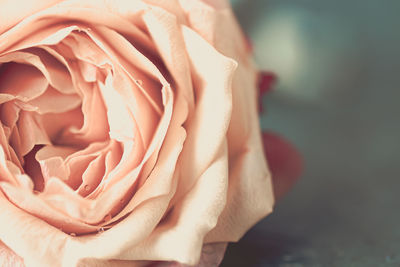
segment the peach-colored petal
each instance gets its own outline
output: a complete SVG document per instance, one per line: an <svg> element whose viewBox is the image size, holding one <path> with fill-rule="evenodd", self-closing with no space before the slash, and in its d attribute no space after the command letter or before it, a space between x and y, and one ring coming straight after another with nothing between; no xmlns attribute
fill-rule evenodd
<svg viewBox="0 0 400 267"><path fill-rule="evenodd" d="M67 111L72 110L81 105L81 99L77 94L70 95L66 95L61 93L53 88L49 86L46 91L40 96L27 103L37 108L36 112L40 114L49 113L62 113Z"/></svg>
<svg viewBox="0 0 400 267"><path fill-rule="evenodd" d="M22 258L20 257L2 242L0 240L0 266L7 267L25 267L24 263Z"/></svg>
<svg viewBox="0 0 400 267"><path fill-rule="evenodd" d="M2 124L0 124L0 147L2 147L5 154L5 158L10 158L10 153L8 149L8 142L7 137L6 135Z"/></svg>
<svg viewBox="0 0 400 267"><path fill-rule="evenodd" d="M67 235L38 218L27 213L16 207L0 193L0 206L2 211L0 214L0 220L4 229L8 231L0 231L0 239L18 255L22 257L26 266L57 266L63 254L63 247L67 241L68 237ZM37 246L37 241L40 240L40 246Z"/></svg>
<svg viewBox="0 0 400 267"><path fill-rule="evenodd" d="M10 128L13 128L15 125L17 121L19 116L20 109L17 105L16 106L14 101L10 101L0 105L0 119L2 123L6 126Z"/></svg>
<svg viewBox="0 0 400 267"><path fill-rule="evenodd" d="M100 179L105 177L106 166L105 162L107 154L103 153L102 153L89 163L87 167L84 171L82 175L82 183L81 183L76 191L82 196L84 197L90 194L100 183L102 179Z"/></svg>
<svg viewBox="0 0 400 267"><path fill-rule="evenodd" d="M4 151L2 147L0 147L0 173L1 181L6 181L11 184L18 185L18 183L16 179L9 169L8 170L9 162L5 156Z"/></svg>
<svg viewBox="0 0 400 267"><path fill-rule="evenodd" d="M0 144L3 149L4 155L5 153L5 158L10 161L14 164L21 170L23 169L22 164L24 163L20 161L20 160L13 147L7 142L9 139L11 135L11 130L7 127L5 126L0 128Z"/></svg>
<svg viewBox="0 0 400 267"><path fill-rule="evenodd" d="M86 71L82 68L82 64L88 63L93 65L97 67L100 67L106 64L112 64L109 58L102 49L91 40L90 36L81 32L72 31L70 35L61 42L66 45L71 49L71 53L73 53L73 61L79 59L79 63L80 69L79 67L80 72L83 71L82 75L88 76ZM65 48L59 51L64 53ZM91 80L90 77L86 77L87 80ZM74 30L79 29L78 27Z"/></svg>
<svg viewBox="0 0 400 267"><path fill-rule="evenodd" d="M199 0L215 8L216 9L222 9L230 7L229 1L227 0Z"/></svg>
<svg viewBox="0 0 400 267"><path fill-rule="evenodd" d="M220 148L224 142L230 119L232 106L231 101L231 86L232 76L237 65L235 62L219 53L211 46L204 41L201 37L187 27L183 27L182 30L187 50L192 66L192 75L194 80L196 100L196 110L192 120L187 123L188 135L182 155L180 164L182 167L181 177L178 191L175 198L180 198L195 183L197 179L207 168L212 163ZM213 59L211 65L209 59Z"/></svg>
<svg viewBox="0 0 400 267"><path fill-rule="evenodd" d="M0 205L3 211L0 215L0 220L5 223L2 225L11 231L0 231L0 239L4 241L7 245L23 258L27 266L66 266L75 266L79 259L88 258L103 258L108 259L118 254L125 248L137 242L150 233L154 224L160 220L160 214L156 214L148 211L155 210L165 210L167 202L164 197L142 205L135 210L135 214L132 214L123 221L111 229L100 234L93 236L74 238L69 237L57 229L15 207L2 197L0 197ZM41 246L37 247L37 238L41 239ZM139 228L131 227L132 224ZM140 232L136 229L144 229Z"/></svg>
<svg viewBox="0 0 400 267"><path fill-rule="evenodd" d="M144 0L147 4L151 5L151 8L160 8L176 16L177 22L180 24L186 25L187 23L185 15L179 4L179 0ZM125 15L122 12L121 15Z"/></svg>
<svg viewBox="0 0 400 267"><path fill-rule="evenodd" d="M225 55L239 61L240 65L248 67L251 60L246 39L230 7L227 0L179 0L180 4L185 12L189 22L189 26L199 34L219 51Z"/></svg>
<svg viewBox="0 0 400 267"><path fill-rule="evenodd" d="M2 18L0 26L0 35L6 30L14 25L24 18L40 10L50 6L62 0L43 0L39 2L30 0L23 0L18 2L18 5L15 4L15 1L11 0L2 0L1 3L2 8L0 10L0 17Z"/></svg>
<svg viewBox="0 0 400 267"><path fill-rule="evenodd" d="M36 66L40 70L49 82L52 87L57 90L61 93L66 94L72 94L76 93L76 89L74 87L72 83L70 74L64 63L60 61L45 50L46 49L33 48L29 48L24 51L29 52L25 53L32 56L27 59L22 59Z"/></svg>
<svg viewBox="0 0 400 267"><path fill-rule="evenodd" d="M216 153L216 158L221 160L216 160L215 167L208 166L209 168L198 181L203 181L201 186L195 187L187 197L187 205L177 207L175 216L180 216L180 211L185 210L181 224L175 228L175 221L171 219L169 227L164 228L161 226L151 238L137 246L127 250L126 254L118 257L126 259L147 259L178 260L182 262L195 263L200 253L202 243L201 238L214 226L223 207L224 200L223 193L226 189L227 183L227 153L222 151ZM162 192L170 198L175 191L177 175L176 174L174 180L166 179L168 176L158 180L161 174L155 170L154 177L148 179L141 189L135 194L134 201L141 195L151 195L156 196ZM224 62L226 68L216 68L220 71L233 71L235 66L233 62L220 55L221 63ZM169 138L177 137L176 124L167 135L166 144L170 144L171 148L176 148ZM211 188L222 191L216 195L217 199L206 197L194 197L194 195L201 194L213 194L209 191ZM170 161L164 161L169 154L161 154L160 161L156 164L162 168L170 166ZM197 210L215 214L209 217L210 221L203 221L205 217L201 212L197 215L193 215L193 210ZM218 84L217 79L214 86L210 83L209 86L201 89L207 90L211 97L213 90ZM175 170L178 175L182 172L183 165L178 163L179 169ZM207 44L200 47L211 53L210 48ZM198 240L200 241L189 245L185 241L190 240ZM170 247L171 241L178 242L179 246ZM210 205L205 205L204 199L210 199ZM226 87L229 93L229 78L226 83ZM198 52L198 46L193 48L193 53ZM116 225L110 230L110 233L120 225ZM209 70L201 69L203 75ZM202 205L197 208L191 209L196 205ZM180 113L174 113L178 119ZM219 186L210 185L216 182ZM196 37L191 41L199 41ZM165 180L164 185L159 183ZM198 204L193 203L199 200ZM226 144L221 146L226 148ZM219 180L214 178L219 176ZM173 184L165 183L169 181Z"/></svg>
<svg viewBox="0 0 400 267"><path fill-rule="evenodd" d="M19 99L23 101L28 101L36 97L41 94L47 89L48 83L44 76L35 67L24 64L11 63L7 63L2 66L0 74L0 95L11 95L15 98ZM19 78L22 76L25 78L23 79Z"/></svg>
<svg viewBox="0 0 400 267"><path fill-rule="evenodd" d="M217 158L201 176L198 180L195 187L186 195L184 200L180 201L174 208L164 223L161 223L153 232L149 238L137 246L125 251L119 258L126 259L146 259L176 261L187 264L192 265L196 264L199 259L204 235L217 224L218 217L224 206L226 199L226 192L228 184L228 168L226 143L218 153ZM172 242L175 246L170 246Z"/></svg>
<svg viewBox="0 0 400 267"><path fill-rule="evenodd" d="M78 210L79 205L74 205L75 199L72 194L72 190L68 191L68 187L58 179L52 179L48 181L49 187L48 191L53 191L57 190L57 194L52 195L48 192L45 194L34 194L30 188L26 187L25 188L19 187L17 188L7 183L0 183L0 188L10 201L25 212L29 213L49 223L58 227L63 231L70 233L80 233L97 232L98 227L89 225L79 220L75 219L86 206L87 209L87 203L84 202L80 203L80 207ZM63 212L60 207L55 208L54 206L62 203ZM71 216L72 213L75 216Z"/></svg>
<svg viewBox="0 0 400 267"><path fill-rule="evenodd" d="M68 140L61 140L62 134L69 131L71 129L79 129L82 127L84 118L83 117L82 111L80 107L63 113L56 114L58 113L47 113L42 115L42 123L45 130L50 139L54 144L58 144L59 142L63 142Z"/></svg>
<svg viewBox="0 0 400 267"><path fill-rule="evenodd" d="M0 55L5 51L15 51L29 47L47 44L47 45L59 43L60 39L52 36L53 33L68 26L74 25L72 23L66 24L64 20L88 22L91 25L103 25L116 30L127 36L134 38L137 42L143 46L151 49L153 45L145 34L134 25L117 15L110 12L106 12L96 1L96 5L89 5L86 7L82 7L82 0L77 5L76 1L69 0L37 13L25 19L17 25L5 33L0 36ZM22 32L35 32L27 38L24 34L18 34ZM63 22L61 25L57 22ZM89 25L87 29L91 30ZM91 1L84 1L88 3Z"/></svg>
<svg viewBox="0 0 400 267"><path fill-rule="evenodd" d="M23 52L16 52L10 53L0 57L0 62L11 62L24 64L31 65L37 68L51 85L58 90L64 93L74 93L75 91L72 85L70 75L69 77L68 72L64 66L50 55L42 50L40 49L35 49L31 48L33 49L28 49Z"/></svg>
<svg viewBox="0 0 400 267"><path fill-rule="evenodd" d="M25 111L21 111L19 120L18 120L17 124L19 131L20 146L17 152L21 155L26 155L35 145L42 144L49 144L51 143L40 121L36 115Z"/></svg>
<svg viewBox="0 0 400 267"><path fill-rule="evenodd" d="M197 264L204 243L237 240L252 225L271 210L273 196L269 172L263 155L256 107L255 70L249 57L242 34L233 17L227 0L131 0L65 0L49 8L54 2L46 1L29 11L7 15L0 25L0 62L2 71L0 79L0 145L0 220L7 231L0 231L0 239L25 260L26 266L146 266L145 260L177 261L186 264ZM1 78L10 68L23 68L31 82L16 84L11 74L11 86L20 85L18 93ZM37 238L41 238L41 246L37 247ZM23 169L24 163L31 165ZM74 234L69 236L61 231Z"/></svg>
<svg viewBox="0 0 400 267"><path fill-rule="evenodd" d="M107 162L109 168L114 165L118 153L116 141L104 144L92 144L87 148L77 152L73 149L59 147L47 146L42 149L35 155L41 166L45 184L44 191L38 196L46 202L29 201L28 203L36 203L35 205L43 206L46 203L46 208L37 209L39 207L26 205L27 201L18 196L18 192L14 191L13 195L8 197L12 198L14 203L27 211L40 217L48 221L54 221L50 212L53 209L79 221L93 224L99 222L104 218L111 207L107 204L101 203L102 208L93 209L94 201L90 200L86 200L75 194L73 190L82 184L83 188L87 185L94 187L100 182L104 175L93 177L91 182L88 181L88 167L99 156L104 162L106 153L111 151L112 161ZM93 228L81 226L79 229L74 229L75 233L80 233L89 231L93 231ZM10 195L10 190L5 192ZM49 212L42 212L47 209ZM65 179L65 183L60 181ZM108 169L106 173L110 173Z"/></svg>
<svg viewBox="0 0 400 267"><path fill-rule="evenodd" d="M176 90L181 91L187 102L191 111L194 105L194 97L190 72L189 64L185 49L185 46L178 22L176 16L174 16L157 7L153 7L152 9L146 12L143 16L143 18L155 44L176 85Z"/></svg>
<svg viewBox="0 0 400 267"><path fill-rule="evenodd" d="M101 47L113 61L114 63L119 65L119 68L123 69L126 74L132 81L136 81L137 88L147 100L158 114L162 114L162 107L161 88L168 83L155 65L122 36L116 32L104 27L97 27L95 31L86 32L100 48ZM157 80L159 84L153 82L150 78ZM119 51L125 51L124 55ZM143 84L146 90L140 85ZM111 41L113 45L110 46Z"/></svg>
<svg viewBox="0 0 400 267"><path fill-rule="evenodd" d="M89 142L95 142L107 140L109 136L109 127L106 115L106 109L102 98L97 86L93 85L90 89L84 91L84 95L82 101L82 111L84 118L84 122L81 128L71 128L67 131L65 131L63 135L59 137L59 142L65 144L80 144L82 145Z"/></svg>
<svg viewBox="0 0 400 267"><path fill-rule="evenodd" d="M72 153L76 152L76 149L71 148L67 147L57 147L50 145L42 147L36 154L35 158L40 165L41 169L42 176L46 185L46 181L53 177L57 177L62 180L66 181L69 177L71 172L64 162L65 158Z"/></svg>
<svg viewBox="0 0 400 267"><path fill-rule="evenodd" d="M128 103L125 103L124 99L122 95L118 93L118 87L114 86L114 78L109 74L106 79L106 82L104 86L100 86L101 93L105 102L107 110L107 115L110 127L110 137L118 141L123 142L127 140L134 140L141 137L135 135L135 130L136 126L134 122L133 115L128 108ZM151 119L148 124L152 124Z"/></svg>
<svg viewBox="0 0 400 267"><path fill-rule="evenodd" d="M227 241L237 241L252 224L271 211L273 203L273 196L270 178L261 148L261 144L256 106L256 91L255 86L256 71L250 61L245 39L230 9L225 7L223 1L180 1L182 7L185 11L191 28L198 33L223 54L233 58L239 62L238 68L233 81L233 99L232 119L229 126L228 139L230 158L230 180L227 206L221 216L217 227L206 236L206 242Z"/></svg>
<svg viewBox="0 0 400 267"><path fill-rule="evenodd" d="M121 206L121 199L125 198L125 196L134 185L140 172L144 165L154 153L158 153L171 118L172 110L172 96L170 89L166 89L165 104L166 102L165 112L156 131L155 136L140 164L134 169L128 167L133 165L127 163L132 160L130 157L126 158L132 153L132 148L134 148L135 142L124 142L124 153L119 164L110 174L108 178L103 180L99 186L96 192L98 194L102 191L104 192L99 198L92 210L88 211L88 217L92 217L97 215L99 210L101 210L100 214L116 206L116 205ZM125 215L142 202L147 199L139 199L135 197L131 200L136 204L131 205L118 215L120 217Z"/></svg>

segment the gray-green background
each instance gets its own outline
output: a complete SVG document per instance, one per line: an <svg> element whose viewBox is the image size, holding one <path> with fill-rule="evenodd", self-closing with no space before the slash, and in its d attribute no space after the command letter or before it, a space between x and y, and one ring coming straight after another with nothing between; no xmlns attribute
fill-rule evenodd
<svg viewBox="0 0 400 267"><path fill-rule="evenodd" d="M400 214L399 210L400 148L400 28L400 0L236 0L235 9L240 21L253 40L258 63L263 68L275 71L281 79L276 91L263 99L268 113L262 117L262 127L282 133L302 151L307 166L301 179L286 198L276 206L274 214L263 220L238 243L230 246L222 266L286 266L400 266Z"/></svg>

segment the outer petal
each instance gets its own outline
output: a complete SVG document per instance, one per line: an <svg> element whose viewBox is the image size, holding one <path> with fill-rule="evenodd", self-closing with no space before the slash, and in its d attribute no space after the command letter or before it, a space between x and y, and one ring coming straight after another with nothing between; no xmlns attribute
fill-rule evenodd
<svg viewBox="0 0 400 267"><path fill-rule="evenodd" d="M1 20L0 23L0 34L14 25L24 18L34 13L50 6L62 0L43 0L39 1L31 0L19 0L17 5L15 0L2 0L0 3L1 4L0 15Z"/></svg>
<svg viewBox="0 0 400 267"><path fill-rule="evenodd" d="M228 159L226 137L226 133L230 118L231 104L230 100L231 94L231 79L236 67L236 63L220 54L197 34L188 28L183 27L182 32L191 65L196 97L196 109L192 118L187 123L188 136L177 166L175 174L179 184L171 205L174 205L170 213L164 220L153 232L150 237L139 245L128 250L119 257L134 259L140 257L146 259L176 261L188 264L195 264L199 259L203 238L216 224L225 204L228 181Z"/></svg>
<svg viewBox="0 0 400 267"><path fill-rule="evenodd" d="M21 258L17 255L9 248L2 242L0 240L0 265L4 267L25 267L24 263L22 258Z"/></svg>
<svg viewBox="0 0 400 267"><path fill-rule="evenodd" d="M257 72L252 63L251 56L246 48L246 41L234 17L231 9L227 7L226 1L212 1L181 0L180 4L185 11L191 28L195 30L221 53L238 61L239 65L234 77L232 97L233 102L232 111L232 118L229 126L228 135L229 157L229 184L227 205L220 217L217 226L206 236L206 242L236 241L254 224L272 210L274 200L270 175L263 152L258 119L257 104L256 76Z"/></svg>

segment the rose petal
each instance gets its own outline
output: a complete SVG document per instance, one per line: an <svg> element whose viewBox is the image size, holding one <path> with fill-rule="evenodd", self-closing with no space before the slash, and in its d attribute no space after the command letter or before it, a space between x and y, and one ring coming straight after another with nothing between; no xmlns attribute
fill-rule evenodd
<svg viewBox="0 0 400 267"><path fill-rule="evenodd" d="M197 145L195 150L188 144L189 140L185 140L185 147L191 153L197 153L189 156L198 159L200 176L193 172L183 173L185 166L184 160L186 159L182 151L176 175L184 175L180 181L188 179L194 175L197 182L190 192L186 194L184 199L180 199L166 221L157 228L148 239L137 246L128 250L119 258L126 259L146 259L175 260L191 264L196 263L200 254L203 236L216 224L218 217L224 206L227 186L227 153L225 140L222 133L212 133L217 137L216 143L221 140L218 151L210 151L203 147L214 138L210 138L210 132L204 129L203 133L204 137L195 136L199 138L207 138L207 142L202 141L203 148ZM203 77L215 77L215 79L207 79L207 83L197 83L196 94L198 98L199 113L204 116L202 112L207 113L204 121L198 119L192 121L193 125L199 125L196 130L210 122L216 121L220 124L228 124L229 118L224 111L219 117L219 112L211 112L212 109L207 109L205 103L211 103L213 110L216 105L212 104L216 96L224 95L224 99L229 97L231 75L235 67L235 63L219 54L194 33L184 28L184 38L190 48L189 58L195 62L192 73L197 76L195 81L204 81ZM213 155L211 163L203 162L207 166L202 167L201 155L209 157ZM219 102L217 106L223 110L227 108L228 115L230 110L229 100L226 106ZM213 58L213 65L216 69L210 69L206 58ZM150 184L148 188L158 187L156 184ZM214 75L220 72L229 75ZM217 91L213 88L225 88ZM211 188L219 192L210 192ZM192 143L195 139L193 133L192 139ZM174 247L170 246L173 241ZM218 138L220 134L222 139ZM209 75L210 71L213 75ZM190 126L186 127L190 130Z"/></svg>
<svg viewBox="0 0 400 267"><path fill-rule="evenodd" d="M80 107L63 113L56 114L58 113L47 113L42 115L42 123L45 130L50 139L54 144L66 142L63 144L68 144L68 139L63 141L62 137L64 133L66 136L70 129L78 129L82 128L83 124L83 115Z"/></svg>
<svg viewBox="0 0 400 267"><path fill-rule="evenodd" d="M37 108L36 112L40 114L49 113L61 113L66 112L80 106L82 101L80 97L76 94L70 95L61 94L60 92L49 86L46 91L40 96L27 103Z"/></svg>
<svg viewBox="0 0 400 267"><path fill-rule="evenodd" d="M182 31L186 46L187 51L192 65L192 75L194 78L196 101L196 110L194 116L187 124L188 135L181 158L182 174L185 178L180 180L180 182L176 198L180 198L196 181L202 172L204 172L213 161L224 142L230 119L232 106L231 99L231 80L234 72L237 66L236 62L218 53L213 47L208 44L198 35L187 27L183 26ZM213 61L211 65L209 61L211 57Z"/></svg>
<svg viewBox="0 0 400 267"><path fill-rule="evenodd" d="M10 95L14 98L19 99L23 101L28 101L42 94L46 89L48 85L47 81L40 72L37 68L24 64L10 63L6 63L1 66L0 71L0 104L2 104L2 100L4 95ZM24 79L19 78L23 75Z"/></svg>
<svg viewBox="0 0 400 267"><path fill-rule="evenodd" d="M93 87L89 89L84 91L82 102L83 123L82 127L77 129L71 127L67 130L59 137L57 142L62 144L77 145L84 146L89 143L103 141L109 139L109 123L106 116L106 108L103 101L104 101L99 91L98 87L93 85Z"/></svg>
<svg viewBox="0 0 400 267"><path fill-rule="evenodd" d="M29 0L21 0L17 6L13 0L3 0L1 3L2 7L0 10L0 17L2 18L2 22L0 25L0 33L2 33L6 30L11 27L22 19L40 10L50 6L62 0L43 0L39 3Z"/></svg>
<svg viewBox="0 0 400 267"><path fill-rule="evenodd" d="M153 7L152 9L146 12L143 16L143 18L155 44L162 58L175 82L177 89L182 91L182 94L189 106L189 109L192 110L194 106L194 98L188 58L185 52L185 45L180 30L176 16L173 15L166 12L161 8Z"/></svg>
<svg viewBox="0 0 400 267"><path fill-rule="evenodd" d="M0 148L0 176L2 179L2 180L14 185L18 185L19 184L15 177L11 172L8 167L9 165L4 153L4 150L1 146Z"/></svg>
<svg viewBox="0 0 400 267"><path fill-rule="evenodd" d="M25 267L23 259L16 254L2 242L0 240L0 265L4 267Z"/></svg>
<svg viewBox="0 0 400 267"><path fill-rule="evenodd" d="M35 145L42 144L49 144L51 143L47 135L43 126L40 121L36 115L25 111L21 111L19 121L18 119L17 125L19 132L19 138L20 144L16 152L23 156L27 154L30 150L32 150Z"/></svg>

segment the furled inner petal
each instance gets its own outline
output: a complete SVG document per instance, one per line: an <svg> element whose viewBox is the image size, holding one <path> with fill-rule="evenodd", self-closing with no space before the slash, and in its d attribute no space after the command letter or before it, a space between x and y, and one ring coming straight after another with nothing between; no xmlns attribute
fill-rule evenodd
<svg viewBox="0 0 400 267"><path fill-rule="evenodd" d="M45 49L37 48L28 48L21 51L13 52L5 55L0 58L0 62L11 62L23 64L31 65L35 67L41 72L44 77L49 83L53 87L61 92L66 94L70 94L75 92L69 73L65 65L56 58L49 53Z"/></svg>
<svg viewBox="0 0 400 267"><path fill-rule="evenodd" d="M72 110L81 105L81 98L76 94L71 94L69 95L63 94L53 88L53 87L49 86L43 94L27 103L37 108L36 112L40 114L49 113L62 113L67 111Z"/></svg>
<svg viewBox="0 0 400 267"><path fill-rule="evenodd" d="M20 145L17 153L20 155L25 156L28 152L32 150L35 145L42 144L50 144L51 142L47 135L43 126L38 118L38 116L29 112L21 111L19 119L17 123L19 131Z"/></svg>
<svg viewBox="0 0 400 267"><path fill-rule="evenodd" d="M103 141L109 138L109 127L106 115L106 110L104 105L103 100L97 87L94 83L91 88L87 88L83 91L84 93L82 101L82 111L84 120L83 124L81 128L77 128L71 127L60 136L58 142L66 144L78 144L83 145L92 142Z"/></svg>
<svg viewBox="0 0 400 267"><path fill-rule="evenodd" d="M69 177L71 172L69 168L64 163L65 158L69 155L77 151L78 150L68 147L60 147L49 145L50 146L45 146L38 151L35 156L36 161L39 163L41 169L41 173L43 177L44 184L51 178L56 177L64 181L66 181Z"/></svg>
<svg viewBox="0 0 400 267"><path fill-rule="evenodd" d="M71 77L69 72L65 65L56 58L43 49L37 48L29 48L24 50L29 53L36 56L40 59L40 62L35 61L31 63L38 67L36 68L41 69L43 74L52 86L55 89L64 94L72 94L77 93L72 83ZM40 67L42 63L43 67Z"/></svg>
<svg viewBox="0 0 400 267"><path fill-rule="evenodd" d="M15 105L14 101L9 101L0 105L0 119L2 123L6 126L10 128L14 127L17 121L19 116L20 109L19 107Z"/></svg>
<svg viewBox="0 0 400 267"><path fill-rule="evenodd" d="M16 98L24 101L28 101L36 97L41 94L46 90L48 85L48 81L43 76L39 70L34 67L29 65L10 62L2 65L0 69L0 97L3 95L11 95ZM1 100L0 104L3 102Z"/></svg>
<svg viewBox="0 0 400 267"><path fill-rule="evenodd" d="M61 138L62 134L70 128L79 129L83 124L83 115L81 110L81 106L63 113L48 113L41 115L43 127L44 127L47 134L54 144L61 142Z"/></svg>

